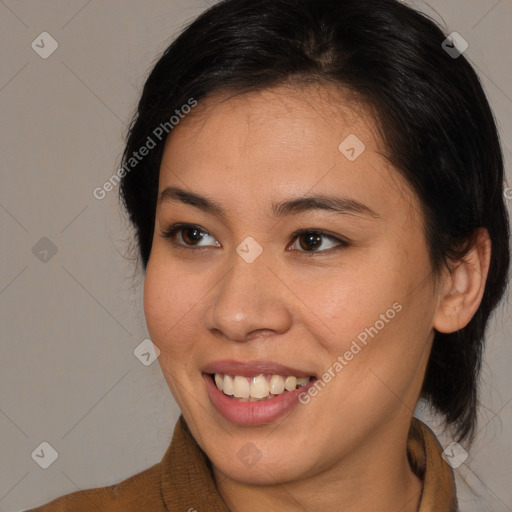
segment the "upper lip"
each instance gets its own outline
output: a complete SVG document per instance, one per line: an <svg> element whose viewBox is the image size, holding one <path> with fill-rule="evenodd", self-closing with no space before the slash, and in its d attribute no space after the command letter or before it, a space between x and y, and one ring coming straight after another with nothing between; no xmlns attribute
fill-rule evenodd
<svg viewBox="0 0 512 512"><path fill-rule="evenodd" d="M212 374L216 373L242 376L247 377L253 377L262 374L302 377L309 377L314 376L313 372L305 371L277 363L268 361L255 361L219 360L205 365L201 370L202 372Z"/></svg>

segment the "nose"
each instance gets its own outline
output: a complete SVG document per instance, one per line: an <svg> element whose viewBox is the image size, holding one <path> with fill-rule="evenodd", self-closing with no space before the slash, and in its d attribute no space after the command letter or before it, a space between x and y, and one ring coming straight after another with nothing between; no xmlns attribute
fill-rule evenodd
<svg viewBox="0 0 512 512"><path fill-rule="evenodd" d="M215 335L221 335L230 340L240 342L271 334L282 334L291 328L292 315L287 300L290 300L290 293L276 275L267 267L265 259L261 257L249 264L236 254L231 268L220 282L214 289L203 318L207 329Z"/></svg>

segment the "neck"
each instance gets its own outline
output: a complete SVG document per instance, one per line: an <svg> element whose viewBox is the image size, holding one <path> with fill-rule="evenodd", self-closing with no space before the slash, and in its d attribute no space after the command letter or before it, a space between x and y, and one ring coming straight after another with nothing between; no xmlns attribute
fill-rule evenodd
<svg viewBox="0 0 512 512"><path fill-rule="evenodd" d="M396 430L389 429L386 433L381 431L371 440L339 461L336 465L312 476L295 481L281 484L276 482L270 485L251 485L239 482L222 473L214 467L213 472L220 493L230 510L238 512L275 512L285 510L292 512L298 512L322 510L324 512L359 512L363 510L378 510L382 512L417 512L419 506L422 487L422 482L413 472L408 462L406 448L402 442L405 437L396 435Z"/></svg>

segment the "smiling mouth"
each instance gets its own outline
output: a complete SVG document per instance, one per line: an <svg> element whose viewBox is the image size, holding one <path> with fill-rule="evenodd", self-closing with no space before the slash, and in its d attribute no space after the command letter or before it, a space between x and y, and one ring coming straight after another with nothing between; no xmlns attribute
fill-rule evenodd
<svg viewBox="0 0 512 512"><path fill-rule="evenodd" d="M245 402L259 402L271 400L278 396L298 389L305 386L315 378L313 377L302 377L262 374L252 377L216 373L214 374L209 374L218 389L225 395L234 400Z"/></svg>

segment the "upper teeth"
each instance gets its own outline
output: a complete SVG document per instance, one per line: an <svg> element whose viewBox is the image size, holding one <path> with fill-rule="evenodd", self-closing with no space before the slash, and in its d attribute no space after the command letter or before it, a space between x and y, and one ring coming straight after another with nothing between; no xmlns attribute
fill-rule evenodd
<svg viewBox="0 0 512 512"><path fill-rule="evenodd" d="M215 372L215 382L219 390L223 391L224 394L251 401L250 399L261 400L267 399L271 395L277 395L281 394L285 391L292 391L307 384L310 380L310 377L299 378L292 376L285 377L278 375L260 375L250 378L239 376L223 375Z"/></svg>

